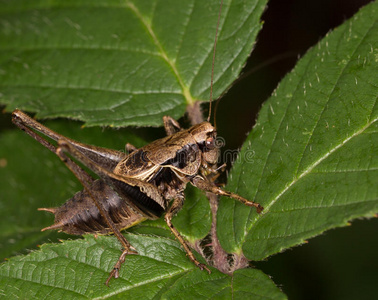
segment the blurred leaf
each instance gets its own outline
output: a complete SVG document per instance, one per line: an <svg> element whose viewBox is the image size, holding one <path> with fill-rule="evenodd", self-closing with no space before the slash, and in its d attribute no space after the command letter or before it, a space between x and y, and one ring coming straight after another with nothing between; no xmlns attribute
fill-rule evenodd
<svg viewBox="0 0 378 300"><path fill-rule="evenodd" d="M0 8L2 16L0 22L0 87L1 93L0 102L7 104L8 111L18 108L39 113L37 117L68 117L84 121L89 125L112 125L116 126L137 125L162 125L162 116L169 115L177 119L184 114L187 105L199 100L208 100L214 38L220 1L187 1L114 1L28 1L2 1ZM225 1L221 16L217 49L217 60L214 73L214 97L219 96L237 77L249 54L261 25L259 20L266 2L256 0L240 1Z"/></svg>
<svg viewBox="0 0 378 300"><path fill-rule="evenodd" d="M348 220L359 217L372 217L378 210L378 123L377 86L376 81L378 41L378 25L377 20L378 2L374 2L364 8L350 20L331 33L305 55L290 74L285 77L272 97L262 106L256 126L249 135L229 178L229 189L261 204L266 208L259 217L253 209L249 209L230 199L222 199L218 213L218 231L222 245L229 252L243 252L249 259L260 260L292 246L298 245L330 228L347 225Z"/></svg>

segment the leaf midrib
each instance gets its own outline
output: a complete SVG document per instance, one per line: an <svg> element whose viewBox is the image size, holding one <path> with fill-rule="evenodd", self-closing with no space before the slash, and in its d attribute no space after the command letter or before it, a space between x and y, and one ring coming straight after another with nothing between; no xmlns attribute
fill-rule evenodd
<svg viewBox="0 0 378 300"><path fill-rule="evenodd" d="M109 88L105 88L101 87L101 88L90 86L77 86L69 85L71 86L40 84L9 84L5 85L0 83L0 87L2 86L16 88L49 88L56 89L79 90L85 90L92 91L105 92L121 94L137 95L154 94L169 94L182 95L179 92L171 90L172 91L156 90L148 90L150 91L142 90L130 90Z"/></svg>
<svg viewBox="0 0 378 300"><path fill-rule="evenodd" d="M285 185L285 188L272 200L265 207L263 211L259 217L254 219L247 228L247 232L261 220L263 215L269 212L269 208L273 206L286 191L287 191L302 178L308 174L317 166L323 161L330 155L340 148L350 140L356 136L363 133L363 132L378 120L377 118L368 123L359 130L353 134L342 141L328 152L323 155L317 160L307 168L303 170L300 174L296 173L297 176L289 184ZM375 21L373 24L367 28L365 33L363 37L361 37L359 42L354 49L350 57L353 57L355 54L374 25ZM340 75L337 79L333 88L330 92L328 97L328 101L330 100L332 92L333 92L343 72L349 64L351 60L340 70ZM244 235L240 242L240 245L244 244L247 235ZM314 125L313 130L317 127L318 122ZM346 27L344 32L350 28ZM309 64L306 66L308 67L311 62L309 59ZM304 152L308 145L307 142ZM297 88L301 85L298 83ZM310 135L309 140L311 139L312 135ZM277 129L276 135L279 131ZM260 178L260 185L262 176ZM280 123L281 124L283 119L282 119ZM272 142L273 144L275 137ZM299 162L298 168L300 164ZM343 33L340 34L343 35Z"/></svg>
<svg viewBox="0 0 378 300"><path fill-rule="evenodd" d="M167 54L164 50L161 44L154 31L148 22L144 19L142 14L140 12L134 5L134 4L129 1L127 1L126 5L133 11L136 16L146 28L154 43L158 49L159 52L161 57L165 60L172 70L176 77L180 86L181 86L184 97L188 105L193 105L195 101L195 100L191 94L189 89L184 83L183 79L180 75L176 66L175 62L169 58Z"/></svg>
<svg viewBox="0 0 378 300"><path fill-rule="evenodd" d="M269 212L269 208L275 204L282 195L301 179L312 172L312 170L316 167L323 161L336 151L343 146L352 139L357 136L364 133L364 131L377 121L378 121L378 116L377 118L368 123L363 127L350 136L345 139L329 151L322 156L306 169L297 177L288 184L269 204L265 206L264 210L261 214L260 218L256 219L256 221L255 222L251 222L251 227L262 219L261 217L265 214ZM246 237L245 235L241 243L244 243Z"/></svg>
<svg viewBox="0 0 378 300"><path fill-rule="evenodd" d="M123 4L117 7L125 7L129 8L140 21L145 28L147 32L151 38L156 47L158 51L156 55L162 58L168 65L173 72L182 91L182 95L184 96L185 100L188 105L192 105L197 101L192 95L188 86L185 84L183 79L177 68L175 61L169 58L167 54L155 33L151 25L147 21L135 5L131 1L127 1L124 6ZM115 50L123 50L119 48ZM109 6L103 5L107 8ZM94 48L89 48L92 49Z"/></svg>

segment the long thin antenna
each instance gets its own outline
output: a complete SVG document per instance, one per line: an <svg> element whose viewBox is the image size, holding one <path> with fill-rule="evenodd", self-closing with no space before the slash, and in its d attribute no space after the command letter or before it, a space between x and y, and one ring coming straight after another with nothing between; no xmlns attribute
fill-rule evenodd
<svg viewBox="0 0 378 300"><path fill-rule="evenodd" d="M213 92L213 88L214 70L215 58L217 41L219 25L220 22L221 12L223 4L223 0L221 0L220 8L219 11L217 24L216 29L215 39L214 43L213 52L212 66L211 77L210 96L209 105L209 114L207 120L209 123L210 121L211 111L212 105L211 107L212 102Z"/></svg>

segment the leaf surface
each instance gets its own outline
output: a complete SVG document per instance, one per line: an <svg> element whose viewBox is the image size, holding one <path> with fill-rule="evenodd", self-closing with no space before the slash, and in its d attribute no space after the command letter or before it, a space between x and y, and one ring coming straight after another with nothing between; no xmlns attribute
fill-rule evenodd
<svg viewBox="0 0 378 300"><path fill-rule="evenodd" d="M378 1L368 5L341 26L329 34L300 60L294 70L283 79L273 96L263 105L255 127L249 135L229 178L229 189L263 205L265 209L259 217L255 211L228 199L222 199L218 216L218 232L223 246L230 252L243 252L249 259L260 260L292 246L300 244L330 228L347 225L349 220L358 217L372 217L378 210L378 109L377 102L378 88L376 82L378 35Z"/></svg>
<svg viewBox="0 0 378 300"><path fill-rule="evenodd" d="M1 17L0 42L0 87L1 93L0 102L7 104L8 111L18 108L39 113L37 117L67 117L84 121L89 125L111 125L115 126L140 125L158 126L162 124L162 116L168 115L177 119L183 115L187 106L199 100L208 100L214 39L220 1L187 1L95 1L20 1L5 1L0 8ZM249 54L260 27L259 19L266 1L249 0L225 2L221 16L217 49L217 61L214 73L214 97L219 96L237 77Z"/></svg>
<svg viewBox="0 0 378 300"><path fill-rule="evenodd" d="M219 1L96 1L20 1L0 2L0 103L5 104L8 111L18 108L37 113L37 118L67 117L84 121L86 125L137 126L160 126L163 114L178 118L182 116L187 105L209 98L210 77L214 36L219 7ZM267 276L256 270L245 270L231 278L214 270L212 275L199 271L188 259L162 221L147 222L131 229L127 237L139 252L140 256L129 256L127 265L122 268L120 280L113 280L109 290L103 284L120 253L120 244L113 237L87 237L83 240L66 241L61 244L43 244L46 240L67 239L67 235L39 231L52 223L52 214L35 211L39 207L57 207L82 188L57 157L17 129L0 132L0 185L1 195L0 256L9 260L0 265L0 293L7 296L30 297L78 298L83 297L136 297L165 298L169 295L196 295L200 298L228 298L234 295L257 295L262 298L280 298L284 297ZM214 76L214 97L220 95L237 77L249 54L261 25L259 20L266 1L225 1L221 17ZM83 142L123 151L126 141L139 147L152 139L138 138L134 132L94 128L79 129L78 123L66 121L55 121L45 124L58 132ZM185 237L194 242L209 231L210 214L208 204L198 192L189 191L184 208L174 221ZM42 243L41 249L25 256L8 257L34 248Z"/></svg>
<svg viewBox="0 0 378 300"><path fill-rule="evenodd" d="M28 255L15 257L5 264L0 265L0 292L8 297L16 296L22 298L38 298L53 297L57 299L69 297L78 298L102 298L106 297L131 298L143 297L144 299L161 298L190 298L194 296L198 299L228 299L232 296L255 297L259 299L284 299L284 296L269 278L259 270L247 269L236 272L232 277L221 273L214 269L211 275L200 270L189 261L177 242L170 239L139 235L127 234L127 238L138 251L140 255L128 255L125 264L120 273L120 277L116 280L112 280L109 288L103 284L117 259L120 253L119 243L115 238L86 236L84 240L65 241L61 244L44 244L41 249Z"/></svg>

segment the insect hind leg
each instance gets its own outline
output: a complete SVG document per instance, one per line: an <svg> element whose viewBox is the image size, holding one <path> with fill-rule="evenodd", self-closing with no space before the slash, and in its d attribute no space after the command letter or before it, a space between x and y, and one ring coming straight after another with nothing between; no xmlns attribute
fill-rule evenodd
<svg viewBox="0 0 378 300"><path fill-rule="evenodd" d="M100 213L113 233L121 243L123 248L122 253L119 258L109 275L109 276L104 284L109 285L111 278L119 278L119 271L126 258L126 255L131 254L137 254L137 252L133 250L130 244L113 222L103 206L103 205L92 192L90 184L87 182L86 177L83 177L81 172L77 172L77 165L70 159L66 156L65 151L70 152L70 145L68 141L64 140L59 140L58 143L59 147L57 148L56 153L59 157L66 165L82 184L87 193L88 193L97 207Z"/></svg>
<svg viewBox="0 0 378 300"><path fill-rule="evenodd" d="M117 163L125 157L125 153L118 151L85 144L66 137L48 128L21 111L17 109L12 112L12 122L22 130L51 151L55 153L57 148L36 132L38 132L57 142L62 139L66 140L68 142L79 151L98 164L109 170L113 170Z"/></svg>

